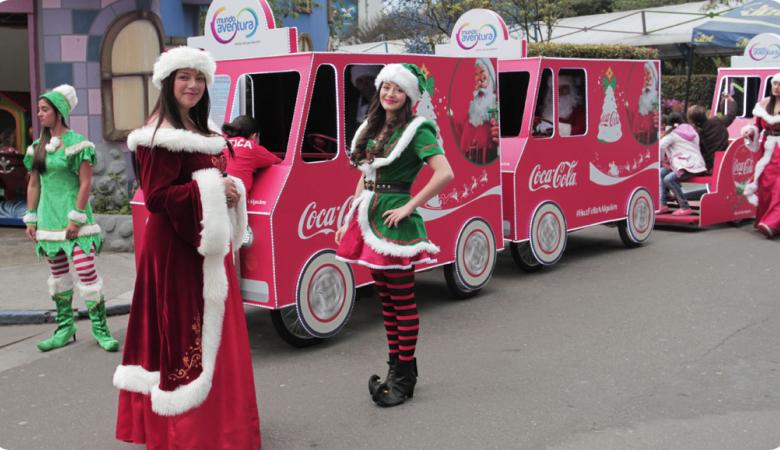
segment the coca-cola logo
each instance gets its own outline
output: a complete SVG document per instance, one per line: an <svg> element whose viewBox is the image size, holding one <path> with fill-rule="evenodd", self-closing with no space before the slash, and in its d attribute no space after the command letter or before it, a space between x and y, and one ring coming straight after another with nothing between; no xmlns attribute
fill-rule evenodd
<svg viewBox="0 0 780 450"><path fill-rule="evenodd" d="M607 113L603 113L600 120L600 125L611 127L620 124L620 121L618 113L614 111Z"/></svg>
<svg viewBox="0 0 780 450"><path fill-rule="evenodd" d="M529 178L529 190L533 192L542 189L553 189L577 186L577 182L575 169L578 163L577 161L561 161L556 168L546 169L542 169L541 164L537 164L533 169Z"/></svg>
<svg viewBox="0 0 780 450"><path fill-rule="evenodd" d="M735 180L740 181L752 177L755 169L755 164L753 159L749 154L747 158L743 160L735 159L732 168L732 173Z"/></svg>
<svg viewBox="0 0 780 450"><path fill-rule="evenodd" d="M310 202L304 209L299 219L298 226L298 234L301 239L306 240L320 234L326 234L335 233L339 227L343 224L344 217L349 210L352 197L348 196L344 203L340 206L336 206L319 208L316 201Z"/></svg>

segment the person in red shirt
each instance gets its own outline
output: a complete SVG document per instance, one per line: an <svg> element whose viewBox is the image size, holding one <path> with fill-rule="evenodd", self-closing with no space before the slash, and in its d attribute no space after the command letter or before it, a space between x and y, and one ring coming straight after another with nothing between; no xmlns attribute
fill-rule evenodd
<svg viewBox="0 0 780 450"><path fill-rule="evenodd" d="M223 125L222 130L233 149L232 153L225 148L225 157L227 161L227 173L241 179L248 195L252 188L254 179L254 174L259 170L281 162L279 158L258 143L259 128L255 120L251 116L244 115L236 117L232 122Z"/></svg>

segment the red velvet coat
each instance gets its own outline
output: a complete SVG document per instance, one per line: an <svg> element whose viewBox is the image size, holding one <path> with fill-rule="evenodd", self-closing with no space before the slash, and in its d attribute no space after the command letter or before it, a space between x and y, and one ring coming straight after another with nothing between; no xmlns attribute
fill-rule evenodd
<svg viewBox="0 0 780 450"><path fill-rule="evenodd" d="M145 444L150 448L258 449L260 445L259 423L246 325L230 245L241 237L246 224L245 202L239 202L240 207L228 210L221 170L223 137L206 137L182 130L141 128L128 136L128 147L137 153L141 184L149 216L141 252L122 363L115 372L114 385L120 389L116 436L120 440Z"/></svg>
<svg viewBox="0 0 780 450"><path fill-rule="evenodd" d="M770 136L766 133L763 133L759 149L764 154L756 167L756 171L761 170L763 160L771 151L771 156L758 177L758 189L756 193L758 198L755 226L762 224L768 226L774 235L780 234L780 136ZM755 105L753 112L755 118L754 133L757 137L759 132L767 129L776 131L780 130L780 115L771 115L759 104Z"/></svg>

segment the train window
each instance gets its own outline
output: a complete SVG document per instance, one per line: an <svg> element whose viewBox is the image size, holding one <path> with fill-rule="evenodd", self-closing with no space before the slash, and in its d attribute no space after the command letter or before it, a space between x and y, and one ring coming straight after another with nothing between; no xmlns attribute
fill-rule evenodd
<svg viewBox="0 0 780 450"><path fill-rule="evenodd" d="M359 125L366 119L371 100L376 91L374 84L377 75L383 67L383 65L349 65L345 67L344 76L344 115L345 145L349 148Z"/></svg>
<svg viewBox="0 0 780 450"><path fill-rule="evenodd" d="M291 124L295 111L296 99L300 81L300 74L296 72L279 72L275 73L261 73L242 76L239 81L239 88L245 94L240 97L240 113L253 116L260 127L260 140L261 144L276 155L283 159L286 154L291 131Z"/></svg>
<svg viewBox="0 0 780 450"><path fill-rule="evenodd" d="M561 136L572 136L585 135L587 128L587 106L586 77L584 69L561 69L558 74L558 128Z"/></svg>
<svg viewBox="0 0 780 450"><path fill-rule="evenodd" d="M500 88L499 109L501 113L500 118L500 131L501 137L514 137L519 135L523 119L525 105L530 77L529 72L524 71L522 72L507 72L499 73L499 84Z"/></svg>
<svg viewBox="0 0 780 450"><path fill-rule="evenodd" d="M336 75L335 68L331 65L322 64L318 67L313 87L302 145L301 155L303 160L307 162L315 162L334 159L338 151L337 116Z"/></svg>
<svg viewBox="0 0 780 450"><path fill-rule="evenodd" d="M553 136L554 124L553 83L552 71L544 68L539 84L534 115L532 136L541 138Z"/></svg>
<svg viewBox="0 0 780 450"><path fill-rule="evenodd" d="M740 117L744 116L745 110L745 77L725 77L722 78L719 90L719 98L724 98L729 94L735 101L737 110L736 112L736 116ZM719 101L717 112L723 114L731 113L731 111L726 111L728 103Z"/></svg>
<svg viewBox="0 0 780 450"><path fill-rule="evenodd" d="M761 88L761 77L746 77L746 89L744 113L744 117L750 118L754 116L752 112L757 102L761 100L760 94Z"/></svg>

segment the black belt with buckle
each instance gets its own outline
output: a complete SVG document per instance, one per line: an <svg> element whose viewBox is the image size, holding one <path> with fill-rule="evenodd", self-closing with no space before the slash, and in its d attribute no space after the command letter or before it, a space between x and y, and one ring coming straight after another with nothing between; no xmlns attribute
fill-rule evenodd
<svg viewBox="0 0 780 450"><path fill-rule="evenodd" d="M364 179L364 185L365 189L379 193L399 193L406 194L410 193L411 183L399 182L381 181L377 182Z"/></svg>
<svg viewBox="0 0 780 450"><path fill-rule="evenodd" d="M768 129L766 129L766 134L772 136L780 136L780 130Z"/></svg>

